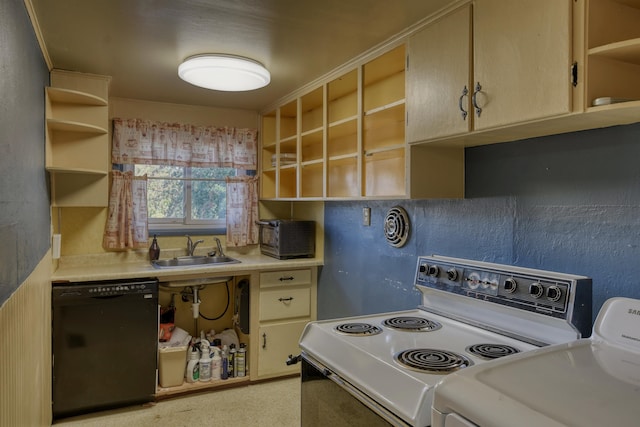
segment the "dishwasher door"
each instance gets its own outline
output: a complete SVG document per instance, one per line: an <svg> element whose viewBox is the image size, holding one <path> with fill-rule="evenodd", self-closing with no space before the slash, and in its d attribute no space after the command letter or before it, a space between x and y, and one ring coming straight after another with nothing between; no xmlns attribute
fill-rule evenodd
<svg viewBox="0 0 640 427"><path fill-rule="evenodd" d="M156 279L86 282L52 286L53 360L53 417L57 418L154 400L156 382L158 322L158 284Z"/></svg>

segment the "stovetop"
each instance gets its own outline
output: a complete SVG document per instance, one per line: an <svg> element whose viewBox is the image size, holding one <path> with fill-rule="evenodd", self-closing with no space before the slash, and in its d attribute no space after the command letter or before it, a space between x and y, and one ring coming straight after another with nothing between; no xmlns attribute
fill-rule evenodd
<svg viewBox="0 0 640 427"><path fill-rule="evenodd" d="M442 350L467 359L469 365L478 365L491 360L469 352L467 348L473 344L506 345L523 352L537 347L531 344L418 309L313 322L306 327L300 342L300 346L305 356L312 359L369 395L378 402L414 425L429 425L430 407L434 387L450 370L439 372L419 370L402 365L397 359L403 352L421 350ZM385 320L398 317L414 317L437 323L441 326L431 331L401 331L384 325ZM369 325L379 328L377 333L362 335L341 333L336 328L344 324ZM437 365L440 361L440 355L427 353L423 358Z"/></svg>
<svg viewBox="0 0 640 427"><path fill-rule="evenodd" d="M306 326L300 340L303 357L355 387L411 425L430 426L430 412L434 386L449 374L487 363L547 345L580 338L587 322L590 329L591 280L585 277L437 256L418 257L414 284L422 294L422 304L417 309L312 322ZM397 330L398 325L409 330Z"/></svg>

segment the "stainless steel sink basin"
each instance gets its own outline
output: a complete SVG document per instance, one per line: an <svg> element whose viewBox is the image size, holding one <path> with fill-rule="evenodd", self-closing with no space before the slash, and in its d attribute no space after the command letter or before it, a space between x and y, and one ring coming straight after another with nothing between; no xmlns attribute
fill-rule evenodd
<svg viewBox="0 0 640 427"><path fill-rule="evenodd" d="M169 259L165 259L153 261L152 264L155 268L165 268L188 267L194 267L219 264L230 264L239 263L242 261L226 256L186 256L184 257L180 257Z"/></svg>

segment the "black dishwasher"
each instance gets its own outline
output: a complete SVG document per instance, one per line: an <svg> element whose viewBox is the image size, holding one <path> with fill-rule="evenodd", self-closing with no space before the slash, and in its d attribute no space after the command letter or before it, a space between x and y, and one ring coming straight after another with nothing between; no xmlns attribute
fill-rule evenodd
<svg viewBox="0 0 640 427"><path fill-rule="evenodd" d="M132 279L124 280L54 284L52 288L53 417L58 418L154 400L156 381L158 322L158 281L154 279Z"/></svg>

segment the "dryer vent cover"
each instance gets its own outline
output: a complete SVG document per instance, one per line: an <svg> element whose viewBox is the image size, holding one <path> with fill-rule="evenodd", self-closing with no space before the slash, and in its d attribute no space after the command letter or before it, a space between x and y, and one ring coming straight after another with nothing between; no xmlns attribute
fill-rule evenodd
<svg viewBox="0 0 640 427"><path fill-rule="evenodd" d="M410 227L409 218L405 210L399 206L394 206L388 211L384 221L384 231L387 242L394 247L400 247L404 246L409 236Z"/></svg>

